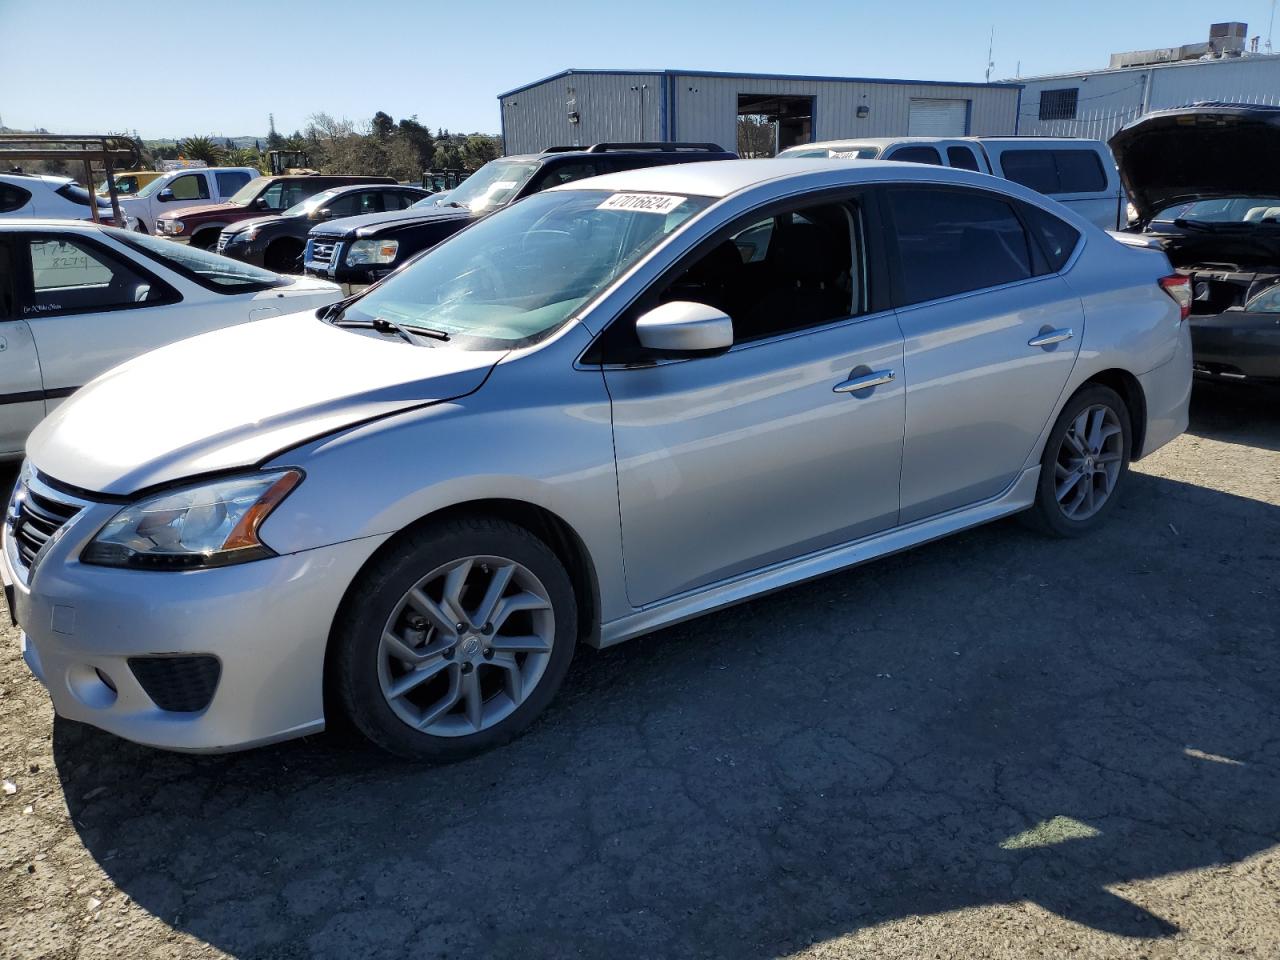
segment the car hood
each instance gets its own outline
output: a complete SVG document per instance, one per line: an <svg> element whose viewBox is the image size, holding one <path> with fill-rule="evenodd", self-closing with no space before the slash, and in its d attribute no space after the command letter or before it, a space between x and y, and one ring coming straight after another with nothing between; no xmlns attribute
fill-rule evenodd
<svg viewBox="0 0 1280 960"><path fill-rule="evenodd" d="M1276 175L1274 159L1280 149L1280 108L1235 104L1205 103L1151 113L1119 130L1109 141L1123 182L1143 223L1173 204L1217 197L1280 195L1280 176Z"/></svg>
<svg viewBox="0 0 1280 960"><path fill-rule="evenodd" d="M120 495L206 473L251 467L291 447L346 427L426 404L458 398L478 389L503 353L410 345L396 338L376 338L329 326L310 311L238 326L191 338L143 355L105 373L74 394L39 425L27 441L27 454L35 468L56 480L92 492Z"/></svg>
<svg viewBox="0 0 1280 960"><path fill-rule="evenodd" d="M253 228L261 229L282 223L289 219L278 215L254 217L246 220L237 221L233 226L227 228L227 233L238 233Z"/></svg>
<svg viewBox="0 0 1280 960"><path fill-rule="evenodd" d="M159 217L165 219L184 219L196 217L211 217L233 213L242 215L247 211L244 206L228 203L220 203L211 205L191 206L164 211Z"/></svg>
<svg viewBox="0 0 1280 960"><path fill-rule="evenodd" d="M388 226L402 226L410 224L470 218L473 214L465 208L451 207L429 207L385 213L377 213L337 219L315 228L310 232L315 236L330 236L341 237L353 234L365 236L377 229Z"/></svg>

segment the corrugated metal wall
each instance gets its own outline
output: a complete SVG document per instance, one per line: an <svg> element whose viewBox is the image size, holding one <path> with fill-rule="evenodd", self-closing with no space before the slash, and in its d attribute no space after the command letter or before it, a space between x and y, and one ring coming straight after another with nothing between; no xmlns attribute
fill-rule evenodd
<svg viewBox="0 0 1280 960"><path fill-rule="evenodd" d="M1014 133L1019 90L1012 85L998 87L796 79L642 73L620 74L573 72L500 98L507 154L537 152L551 145L587 145L603 141L657 140L712 141L735 150L738 94L776 94L814 97L815 140L863 136L906 136L911 98L962 99L970 104L970 134L1005 135ZM671 90L672 101L663 108L664 86ZM868 117L857 119L857 107L868 106ZM570 109L578 111L580 123L569 123Z"/></svg>
<svg viewBox="0 0 1280 960"><path fill-rule="evenodd" d="M814 97L814 140L825 140L863 136L905 136L908 132L909 103L912 98L964 99L971 103L969 133L976 135L1008 135L1014 132L1019 90L1016 86L1000 87L959 86L903 83L872 83L838 80L831 81L687 75L674 75L674 140L713 141L732 149L736 143L737 98L739 94L770 94ZM868 115L864 120L855 117L858 106L868 106Z"/></svg>
<svg viewBox="0 0 1280 960"><path fill-rule="evenodd" d="M1019 134L1073 136L1108 139L1116 130L1150 110L1166 109L1205 100L1273 104L1280 104L1280 56L1259 56L1225 60L1197 61L1181 64L1024 80ZM1040 95L1043 90L1078 89L1077 116L1073 120L1039 120Z"/></svg>
<svg viewBox="0 0 1280 960"><path fill-rule="evenodd" d="M506 154L534 153L553 145L589 145L597 142L651 140L663 140L662 121L663 74L611 74L574 73L553 79L501 99ZM571 123L569 118L571 109L578 111L580 122Z"/></svg>

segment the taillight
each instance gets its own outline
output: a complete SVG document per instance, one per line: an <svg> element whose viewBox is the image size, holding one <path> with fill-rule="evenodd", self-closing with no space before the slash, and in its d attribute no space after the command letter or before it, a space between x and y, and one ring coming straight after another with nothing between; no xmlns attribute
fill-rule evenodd
<svg viewBox="0 0 1280 960"><path fill-rule="evenodd" d="M1159 285L1179 306L1182 320L1186 320L1190 316L1193 293L1189 277L1179 274L1159 278Z"/></svg>

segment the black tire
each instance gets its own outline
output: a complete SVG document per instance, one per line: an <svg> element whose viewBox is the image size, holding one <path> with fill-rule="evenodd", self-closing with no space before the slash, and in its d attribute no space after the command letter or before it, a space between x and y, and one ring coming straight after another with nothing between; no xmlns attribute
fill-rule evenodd
<svg viewBox="0 0 1280 960"><path fill-rule="evenodd" d="M213 252L215 250L220 230L215 230L200 232L194 235L190 242L191 246L200 249Z"/></svg>
<svg viewBox="0 0 1280 960"><path fill-rule="evenodd" d="M269 246L264 255L264 267L270 271L282 274L300 274L302 270L302 259L304 246L293 241L285 240L279 240Z"/></svg>
<svg viewBox="0 0 1280 960"><path fill-rule="evenodd" d="M1131 455L1132 429L1130 412L1122 398L1113 390L1100 384L1089 384L1073 395L1062 410L1045 444L1035 502L1021 517L1028 526L1042 534L1062 538L1078 537L1088 534L1104 523L1123 493ZM1057 496L1057 466L1067 433L1081 413L1095 406L1105 406L1113 412L1121 428L1121 446L1118 475L1110 492L1097 510L1084 519L1076 519L1068 515Z"/></svg>
<svg viewBox="0 0 1280 960"><path fill-rule="evenodd" d="M526 729L554 698L571 664L577 635L577 610L572 583L563 565L549 547L525 528L496 518L471 515L428 525L404 536L362 572L339 613L332 638L332 691L350 721L367 739L388 752L411 760L456 761L508 742ZM436 736L414 729L394 711L383 694L378 675L381 638L384 625L408 590L432 570L461 558L485 555L506 558L525 567L538 578L550 598L554 619L554 640L548 662L536 685L510 715L481 731L460 736Z"/></svg>
<svg viewBox="0 0 1280 960"><path fill-rule="evenodd" d="M139 220L134 231L147 236L148 232L145 223Z"/></svg>

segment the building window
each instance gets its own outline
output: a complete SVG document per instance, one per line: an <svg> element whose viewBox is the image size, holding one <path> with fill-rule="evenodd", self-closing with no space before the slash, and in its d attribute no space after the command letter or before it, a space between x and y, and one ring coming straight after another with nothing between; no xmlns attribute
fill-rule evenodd
<svg viewBox="0 0 1280 960"><path fill-rule="evenodd" d="M1078 97L1079 91L1077 87L1067 89L1045 90L1041 92L1039 106L1039 120L1068 120L1075 119L1077 115Z"/></svg>

